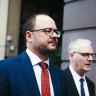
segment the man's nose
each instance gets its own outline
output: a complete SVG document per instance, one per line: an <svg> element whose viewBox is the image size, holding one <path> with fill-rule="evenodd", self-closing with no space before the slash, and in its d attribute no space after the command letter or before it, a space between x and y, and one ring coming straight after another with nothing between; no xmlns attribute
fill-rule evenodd
<svg viewBox="0 0 96 96"><path fill-rule="evenodd" d="M57 35L54 31L52 36L54 37L58 37L58 33Z"/></svg>
<svg viewBox="0 0 96 96"><path fill-rule="evenodd" d="M93 56L91 55L89 55L88 60L93 60Z"/></svg>

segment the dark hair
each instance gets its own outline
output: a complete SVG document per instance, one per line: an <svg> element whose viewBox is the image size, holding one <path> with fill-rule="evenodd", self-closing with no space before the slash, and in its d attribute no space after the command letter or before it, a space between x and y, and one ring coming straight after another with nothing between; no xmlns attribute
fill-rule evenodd
<svg viewBox="0 0 96 96"><path fill-rule="evenodd" d="M34 27L36 19L36 16L41 15L47 15L48 17L48 14L44 13L37 13L39 14L35 14L28 18L28 20L24 23L23 28L23 33L25 38L26 36L26 32L32 30L33 26Z"/></svg>

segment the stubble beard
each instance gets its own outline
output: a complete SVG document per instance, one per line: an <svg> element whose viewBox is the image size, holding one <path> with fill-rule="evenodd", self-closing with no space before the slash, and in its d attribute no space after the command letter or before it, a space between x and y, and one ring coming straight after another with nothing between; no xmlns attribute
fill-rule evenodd
<svg viewBox="0 0 96 96"><path fill-rule="evenodd" d="M48 57L56 51L56 49L52 50L53 49L44 48L40 48L39 46L39 50L40 54L42 54L44 56Z"/></svg>

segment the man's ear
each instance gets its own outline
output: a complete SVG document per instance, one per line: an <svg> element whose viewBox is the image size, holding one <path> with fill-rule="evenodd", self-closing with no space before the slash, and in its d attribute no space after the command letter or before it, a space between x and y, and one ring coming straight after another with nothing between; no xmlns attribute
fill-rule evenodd
<svg viewBox="0 0 96 96"><path fill-rule="evenodd" d="M72 58L73 58L74 54L75 53L69 53L69 57Z"/></svg>
<svg viewBox="0 0 96 96"><path fill-rule="evenodd" d="M33 32L27 31L26 34L26 39L28 42L32 42L32 35L31 37L32 33Z"/></svg>

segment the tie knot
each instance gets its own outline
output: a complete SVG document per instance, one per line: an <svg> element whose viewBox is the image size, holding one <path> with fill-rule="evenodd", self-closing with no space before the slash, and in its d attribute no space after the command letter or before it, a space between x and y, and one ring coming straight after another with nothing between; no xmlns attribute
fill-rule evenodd
<svg viewBox="0 0 96 96"><path fill-rule="evenodd" d="M82 82L83 84L84 81L83 77L82 79L81 77L80 82Z"/></svg>
<svg viewBox="0 0 96 96"><path fill-rule="evenodd" d="M41 62L39 63L42 68L43 69L47 69L47 64L43 62Z"/></svg>

